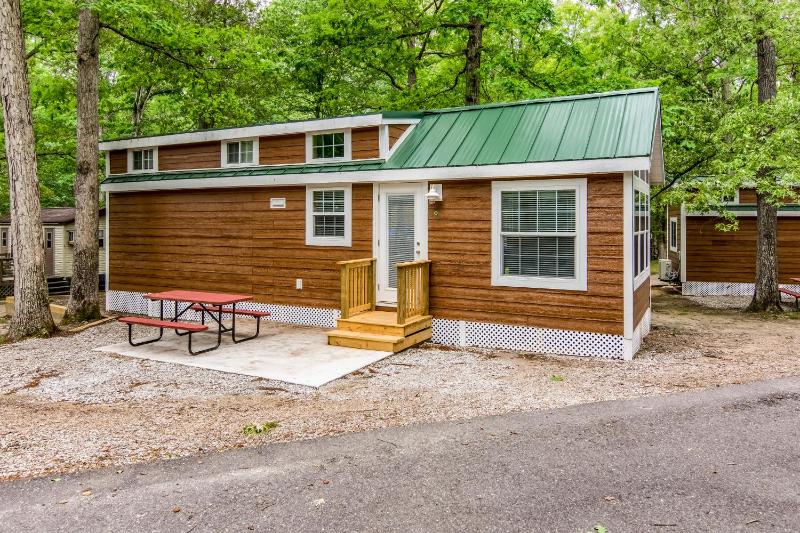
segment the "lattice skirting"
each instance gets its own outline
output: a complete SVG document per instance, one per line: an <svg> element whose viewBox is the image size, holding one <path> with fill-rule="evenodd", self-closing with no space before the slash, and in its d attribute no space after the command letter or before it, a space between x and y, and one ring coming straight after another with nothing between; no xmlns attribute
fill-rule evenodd
<svg viewBox="0 0 800 533"><path fill-rule="evenodd" d="M622 335L604 334L501 324L439 319L434 318L432 328L432 341L452 346L465 347L499 348L565 355L586 356L620 359L626 356L626 341Z"/></svg>
<svg viewBox="0 0 800 533"><path fill-rule="evenodd" d="M471 347L498 348L577 356L589 356L615 359L630 358L638 351L642 339L650 330L650 309L635 331L634 339L626 339L620 335L616 335L490 323L437 319L433 318L432 331L432 342L459 347ZM271 312L268 320L286 323L334 328L340 315L339 310L318 308L289 306L248 302L236 306L245 309ZM142 293L110 290L106 292L106 305L108 310L158 317L159 313L159 303L145 299ZM174 316L174 306L165 302L164 311L165 319ZM181 316L188 320L200 320L199 313L190 311Z"/></svg>
<svg viewBox="0 0 800 533"><path fill-rule="evenodd" d="M689 296L752 296L754 292L754 283L716 282L694 281L687 281L682 283L682 294ZM781 288L787 288L796 291L800 291L800 285L794 284L781 284ZM794 298L783 296L786 302L794 302Z"/></svg>
<svg viewBox="0 0 800 533"><path fill-rule="evenodd" d="M265 311L271 314L267 320L285 323L333 328L336 326L336 321L340 316L340 310L247 302L241 304L237 304L237 308L252 310ZM143 293L122 291L106 291L106 309L125 313L142 314L155 317L159 316L159 302L154 302L144 298ZM170 318L174 316L174 305L165 301L164 308L164 318ZM189 311L182 315L181 319L200 321L200 313ZM230 317L223 314L226 319Z"/></svg>

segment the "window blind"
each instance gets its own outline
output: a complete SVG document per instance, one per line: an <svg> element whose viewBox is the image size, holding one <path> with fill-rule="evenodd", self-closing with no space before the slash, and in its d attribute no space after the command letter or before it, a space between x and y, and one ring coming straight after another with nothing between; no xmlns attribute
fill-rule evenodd
<svg viewBox="0 0 800 533"><path fill-rule="evenodd" d="M319 237L343 237L345 233L345 194L344 190L338 189L334 190L317 190L313 191L313 208L314 236Z"/></svg>
<svg viewBox="0 0 800 533"><path fill-rule="evenodd" d="M501 195L501 232L503 248L503 275L563 278L575 278L576 208L576 193L574 189L562 190L539 190L503 191Z"/></svg>
<svg viewBox="0 0 800 533"><path fill-rule="evenodd" d="M411 194L388 194L387 199L387 224L388 280L388 287L397 288L397 275L396 264L415 260L415 241L414 222L415 196Z"/></svg>

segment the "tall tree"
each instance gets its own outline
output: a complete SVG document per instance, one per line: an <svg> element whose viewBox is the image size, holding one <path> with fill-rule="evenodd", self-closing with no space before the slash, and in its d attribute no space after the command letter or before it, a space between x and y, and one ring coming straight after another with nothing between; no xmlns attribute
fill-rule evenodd
<svg viewBox="0 0 800 533"><path fill-rule="evenodd" d="M763 167L757 171L757 182L771 181L771 187L756 187L757 201L757 244L755 286L754 295L748 309L752 311L762 311L781 310L781 305L778 280L778 205L772 197L776 179L773 168ZM756 45L757 53L757 71L758 105L764 105L777 97L777 55L775 45L771 37L763 34L758 37Z"/></svg>
<svg viewBox="0 0 800 533"><path fill-rule="evenodd" d="M33 123L19 0L0 0L0 95L3 104L7 163L8 167L14 276L14 314L10 326L8 336L13 339L36 335L48 335L56 329L49 309L42 224L39 196Z"/></svg>
<svg viewBox="0 0 800 533"><path fill-rule="evenodd" d="M75 224L76 228L73 269L69 302L62 322L69 324L99 318L100 312L98 297L99 254L98 241L98 160L99 124L98 120L99 88L99 18L90 4L80 9L78 27L77 66L77 134L76 173L74 185L76 213Z"/></svg>

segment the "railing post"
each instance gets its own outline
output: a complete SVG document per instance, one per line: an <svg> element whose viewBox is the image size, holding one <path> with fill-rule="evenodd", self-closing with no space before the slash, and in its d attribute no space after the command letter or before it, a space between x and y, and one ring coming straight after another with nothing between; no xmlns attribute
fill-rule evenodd
<svg viewBox="0 0 800 533"><path fill-rule="evenodd" d="M341 318L345 319L349 318L349 312L350 308L349 303L349 264L340 264L340 300Z"/></svg>
<svg viewBox="0 0 800 533"><path fill-rule="evenodd" d="M376 259L372 258L370 261L368 269L368 296L370 304L370 311L374 311L376 308Z"/></svg>

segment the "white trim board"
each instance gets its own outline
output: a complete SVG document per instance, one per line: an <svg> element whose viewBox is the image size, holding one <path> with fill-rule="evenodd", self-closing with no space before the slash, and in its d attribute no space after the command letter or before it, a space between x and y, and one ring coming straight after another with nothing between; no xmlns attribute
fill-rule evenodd
<svg viewBox="0 0 800 533"><path fill-rule="evenodd" d="M649 157L626 158L492 165L409 169L387 169L367 171L322 172L318 173L240 176L216 178L181 179L114 183L102 184L102 190L113 192L155 190L168 190L259 186L280 186L306 184L321 184L351 182L383 182L468 179L487 179L601 174L615 172L626 172L649 168Z"/></svg>
<svg viewBox="0 0 800 533"><path fill-rule="evenodd" d="M155 144L161 146L190 143L217 141L264 136L284 135L325 130L367 127L385 124L414 124L419 122L419 118L397 119L384 119L382 114L374 114L358 116L333 118L232 128L191 132L136 138L106 141L99 144L100 151L147 147Z"/></svg>

